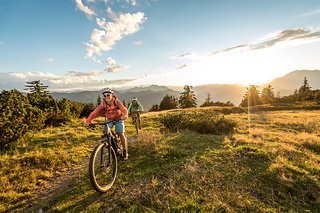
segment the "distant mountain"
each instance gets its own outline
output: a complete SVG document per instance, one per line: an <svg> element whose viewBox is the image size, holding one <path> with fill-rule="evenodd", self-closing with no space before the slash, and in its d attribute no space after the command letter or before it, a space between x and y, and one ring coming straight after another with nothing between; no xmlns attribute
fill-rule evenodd
<svg viewBox="0 0 320 213"><path fill-rule="evenodd" d="M122 101L124 100L127 105L133 97L137 97L138 99L144 107L145 111L149 110L153 104L159 104L163 98L166 94L176 96L174 97L179 97L180 93L172 90L164 86L159 86L153 85L149 87L137 87L130 89L114 91L116 96ZM94 102L92 103L96 104L97 102L98 95L100 95L100 91L81 91L83 92L60 93L55 92L50 94L55 98L59 99L64 98L75 101L86 103Z"/></svg>
<svg viewBox="0 0 320 213"><path fill-rule="evenodd" d="M268 83L274 87L276 91L279 91L281 96L285 96L288 95L293 94L294 90L299 88L303 83L304 79L304 77L306 77L312 89L319 89L320 87L320 70L298 70L290 72L282 77L275 79Z"/></svg>
<svg viewBox="0 0 320 213"><path fill-rule="evenodd" d="M131 92L136 92L149 91L158 92L163 91L167 91L169 88L165 86L151 85L152 86L144 87L136 87L124 90L118 90L122 93Z"/></svg>
<svg viewBox="0 0 320 213"><path fill-rule="evenodd" d="M205 101L205 100L208 96L209 93L212 101L215 102L219 101L224 102L230 101L236 105L239 105L246 90L246 87L242 85L238 84L212 84L208 85L205 85L197 86L193 88L198 101L198 106L202 105Z"/></svg>
<svg viewBox="0 0 320 213"><path fill-rule="evenodd" d="M132 97L137 97L139 101L143 104L145 111L149 110L153 104L159 104L166 94L174 96L178 98L183 90L183 86L164 86L152 85L147 87L136 87L129 89L115 91L115 93L120 100L129 103ZM197 102L198 106L202 105L209 94L211 95L211 100L215 102L218 101L225 102L229 101L237 105L239 105L246 91L246 87L239 84L210 84L208 85L195 86L193 89L197 98ZM266 84L262 85L258 85L260 90L270 84L274 87L276 94L279 90L281 96L293 94L294 90L299 88L303 83L304 77L307 78L312 89L320 89L320 70L298 70L289 73ZM100 94L100 91L81 91L83 92L60 93L51 93L53 97L60 99L64 97L68 99L80 102L88 103L92 102L96 104L98 95Z"/></svg>

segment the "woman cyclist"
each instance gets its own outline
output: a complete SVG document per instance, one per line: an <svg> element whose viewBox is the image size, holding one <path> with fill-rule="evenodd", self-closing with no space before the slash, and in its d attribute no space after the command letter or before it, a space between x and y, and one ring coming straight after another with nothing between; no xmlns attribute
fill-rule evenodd
<svg viewBox="0 0 320 213"><path fill-rule="evenodd" d="M123 160L127 160L128 158L128 154L127 139L124 133L125 131L125 126L124 121L128 116L128 112L126 108L117 98L112 90L108 88L104 88L101 92L103 97L102 103L94 109L86 120L84 125L88 126L94 118L103 113L104 113L107 120L106 121L107 123L110 122L108 125L110 129L111 128L115 125L116 132L119 136L123 147Z"/></svg>

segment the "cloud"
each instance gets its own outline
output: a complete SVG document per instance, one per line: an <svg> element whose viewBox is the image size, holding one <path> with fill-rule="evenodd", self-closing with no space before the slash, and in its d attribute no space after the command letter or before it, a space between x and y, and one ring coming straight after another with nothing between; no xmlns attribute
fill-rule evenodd
<svg viewBox="0 0 320 213"><path fill-rule="evenodd" d="M58 75L49 73L35 71L31 72L20 72L0 73L0 90L10 90L14 88L22 91L25 87L25 83L28 81L39 80L45 85L49 86L49 91L61 91L84 90L97 90L107 86L112 87L119 87L125 84L134 80L135 79L126 79L106 80L103 78L104 72L99 71L83 72L74 71L70 71L64 75Z"/></svg>
<svg viewBox="0 0 320 213"><path fill-rule="evenodd" d="M227 53L234 53L260 49L269 48L276 45L284 44L288 44L292 45L304 43L320 39L320 30L318 29L309 28L305 27L306 28L296 28L288 29L271 33L267 35L263 38L255 41L249 44L242 44L235 46L216 51L209 54L209 56L212 55ZM193 53L186 53L176 57L177 59L182 58L191 57Z"/></svg>
<svg viewBox="0 0 320 213"><path fill-rule="evenodd" d="M179 59L180 64L172 68L168 67L158 72L151 72L147 75L134 81L130 84L149 84L180 85L189 84L194 85L218 83L232 83L255 84L264 83L281 76L291 71L298 70L310 70L319 69L320 65L320 61L318 58L318 54L320 46L320 29L307 28L293 28L280 31L269 34L263 38L247 44L241 44L209 53L197 53L187 52L170 58L175 59Z"/></svg>
<svg viewBox="0 0 320 213"><path fill-rule="evenodd" d="M143 41L141 40L137 40L132 43L137 46L143 45Z"/></svg>
<svg viewBox="0 0 320 213"><path fill-rule="evenodd" d="M182 69L188 65L185 64L180 65L176 66L176 69Z"/></svg>
<svg viewBox="0 0 320 213"><path fill-rule="evenodd" d="M107 72L116 72L127 69L128 67L128 66L117 64L115 60L111 57L109 57L109 59L108 57L106 61L107 65L107 68L104 70Z"/></svg>
<svg viewBox="0 0 320 213"><path fill-rule="evenodd" d="M133 6L136 6L137 4L136 0L127 0L125 1L129 3Z"/></svg>
<svg viewBox="0 0 320 213"><path fill-rule="evenodd" d="M309 16L320 15L320 9L316 10L313 11L309 12L308 12L300 16L301 17L305 17Z"/></svg>
<svg viewBox="0 0 320 213"><path fill-rule="evenodd" d="M82 1L83 0L74 0L76 1L76 5L78 9L84 12L88 17L95 16L96 16L96 13L87 6L84 5Z"/></svg>
<svg viewBox="0 0 320 213"><path fill-rule="evenodd" d="M202 58L206 56L206 54L194 53L187 52L189 53L184 53L176 56L170 57L173 59L184 59L193 60L197 60Z"/></svg>
<svg viewBox="0 0 320 213"><path fill-rule="evenodd" d="M133 14L127 13L118 15L113 13L109 7L108 10L109 17L110 15L114 22L106 22L106 20L102 18L96 18L97 25L101 28L99 29L94 29L91 34L90 43L86 43L87 53L87 58L94 58L95 55L100 55L104 52L111 50L114 45L120 40L124 37L134 33L140 30L141 24L145 22L146 18L142 12L138 12Z"/></svg>
<svg viewBox="0 0 320 213"><path fill-rule="evenodd" d="M50 63L54 62L54 59L51 57L48 58L43 60L46 62Z"/></svg>

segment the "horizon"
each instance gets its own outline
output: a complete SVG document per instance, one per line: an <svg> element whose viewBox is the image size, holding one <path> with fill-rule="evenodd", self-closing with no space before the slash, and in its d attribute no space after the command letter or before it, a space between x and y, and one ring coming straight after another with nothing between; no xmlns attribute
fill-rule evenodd
<svg viewBox="0 0 320 213"><path fill-rule="evenodd" d="M16 89L22 90L26 81L39 80L53 91L74 91L81 88L81 91L98 90L104 87L118 88L123 87L143 87L152 85L175 86L191 85L195 86L211 84L240 84L245 86L252 84L264 84L296 70L320 70L317 52L320 47L320 3L315 0L306 2L302 0L286 1L251 2L246 0L226 2L204 1L200 2L189 0L185 2L157 0L144 1L140 0L79 0L61 1L49 0L45 2L33 1L4 0L0 2L0 24L2 28L0 38L0 90Z"/></svg>

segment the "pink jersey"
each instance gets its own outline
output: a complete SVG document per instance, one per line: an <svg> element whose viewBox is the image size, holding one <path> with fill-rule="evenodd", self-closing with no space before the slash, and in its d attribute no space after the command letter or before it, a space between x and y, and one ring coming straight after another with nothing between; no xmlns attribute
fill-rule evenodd
<svg viewBox="0 0 320 213"><path fill-rule="evenodd" d="M118 99L114 99L110 105L106 104L105 101L101 101L103 102L98 106L96 107L94 111L92 111L86 120L86 122L90 123L91 121L99 115L103 113L105 113L105 117L110 120L120 120L121 115L124 115L126 118L128 115L128 111Z"/></svg>

